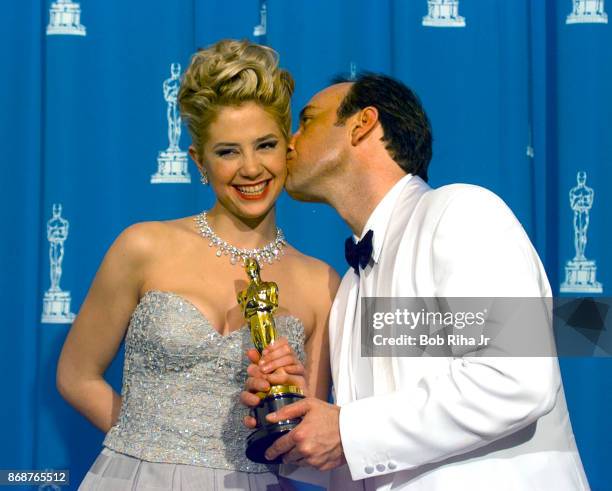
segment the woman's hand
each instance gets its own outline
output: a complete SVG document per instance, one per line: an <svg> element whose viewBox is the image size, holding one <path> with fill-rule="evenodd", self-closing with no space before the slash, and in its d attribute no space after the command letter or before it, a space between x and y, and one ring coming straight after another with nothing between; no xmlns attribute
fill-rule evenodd
<svg viewBox="0 0 612 491"><path fill-rule="evenodd" d="M303 390L306 396L307 386L304 367L289 344L287 338L281 337L264 349L261 357L256 349L250 349L246 353L251 362L247 370L248 376L245 385L245 389L241 394L240 399L243 404L250 408L256 407L261 401L260 397L255 394L259 392L267 392L272 385L294 385ZM253 429L256 425L255 418L248 416L244 419L245 426Z"/></svg>

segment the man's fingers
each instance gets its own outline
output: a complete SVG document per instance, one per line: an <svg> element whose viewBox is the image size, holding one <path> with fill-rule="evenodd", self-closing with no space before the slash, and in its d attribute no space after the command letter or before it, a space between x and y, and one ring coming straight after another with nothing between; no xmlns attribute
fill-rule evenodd
<svg viewBox="0 0 612 491"><path fill-rule="evenodd" d="M304 457L299 451L295 445L294 447L283 455L283 464L293 464L300 465L300 463L305 464Z"/></svg>
<svg viewBox="0 0 612 491"><path fill-rule="evenodd" d="M310 403L307 398L283 407L279 410L275 412L269 414L265 417L269 422L274 423L279 421L295 419L304 416L308 411L310 407ZM289 432L290 435L293 432Z"/></svg>
<svg viewBox="0 0 612 491"><path fill-rule="evenodd" d="M289 432L278 439L266 450L265 455L266 459L271 460L290 451L295 445L292 436L292 432Z"/></svg>

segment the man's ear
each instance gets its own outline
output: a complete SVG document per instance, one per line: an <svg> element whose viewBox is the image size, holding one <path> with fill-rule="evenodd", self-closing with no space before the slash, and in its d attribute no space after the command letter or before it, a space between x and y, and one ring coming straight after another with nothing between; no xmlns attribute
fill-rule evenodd
<svg viewBox="0 0 612 491"><path fill-rule="evenodd" d="M189 146L189 154L192 159L198 168L201 174L203 172L204 166L202 162L201 162L197 152L193 144Z"/></svg>
<svg viewBox="0 0 612 491"><path fill-rule="evenodd" d="M360 110L353 122L353 127L351 131L351 144L354 146L358 144L369 136L369 135L379 122L378 111L374 106L369 106L361 110Z"/></svg>

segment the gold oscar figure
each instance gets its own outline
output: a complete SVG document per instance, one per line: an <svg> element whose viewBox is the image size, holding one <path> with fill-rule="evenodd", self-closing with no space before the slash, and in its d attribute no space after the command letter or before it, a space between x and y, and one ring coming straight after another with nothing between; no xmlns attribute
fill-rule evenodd
<svg viewBox="0 0 612 491"><path fill-rule="evenodd" d="M247 288L238 293L238 302L249 326L253 343L260 355L264 349L276 339L277 333L273 315L278 308L278 287L276 283L262 281L260 274L260 267L256 260L248 257L245 261L245 269L250 281ZM298 400L304 397L301 389L291 385L273 385L267 393L261 392L257 394L261 400L260 404L252 410L253 415L257 421L257 427L247 438L246 456L252 461L260 463L281 463L282 456L272 461L266 459L264 454L268 447L278 438L295 427L301 420L296 419L272 423L267 422L266 415Z"/></svg>

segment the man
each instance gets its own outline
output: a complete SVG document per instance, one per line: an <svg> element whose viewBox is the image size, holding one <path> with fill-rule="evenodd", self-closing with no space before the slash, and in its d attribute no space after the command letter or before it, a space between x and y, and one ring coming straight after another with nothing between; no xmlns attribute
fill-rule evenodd
<svg viewBox="0 0 612 491"><path fill-rule="evenodd" d="M300 417L303 421L291 432L277 440L266 452L269 459L283 454L285 461L332 471L331 488L426 490L584 490L588 485L574 441L556 357L390 357L360 357L360 306L362 297L551 297L551 292L542 264L517 219L498 197L481 187L456 184L433 190L426 183L432 140L429 122L416 96L406 86L386 76L363 75L353 82L336 83L314 96L301 112L299 129L292 139L288 159L287 191L299 200L325 202L334 207L351 228L359 245L347 242L347 258L352 266L344 276L330 314L330 348L335 405L308 397L267 417L272 422ZM247 389L253 393L262 376L252 364Z"/></svg>

